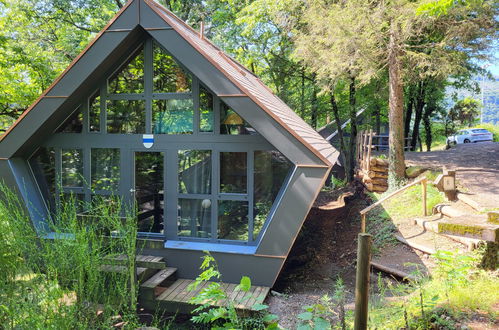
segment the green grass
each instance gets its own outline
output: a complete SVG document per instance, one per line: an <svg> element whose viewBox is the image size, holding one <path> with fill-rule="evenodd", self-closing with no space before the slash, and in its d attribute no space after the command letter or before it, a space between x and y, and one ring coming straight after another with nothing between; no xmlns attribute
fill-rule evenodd
<svg viewBox="0 0 499 330"><path fill-rule="evenodd" d="M486 129L492 133L493 135L493 141L495 142L499 142L499 125L496 125L488 123L484 123L479 125L478 125L474 128L482 128Z"/></svg>
<svg viewBox="0 0 499 330"><path fill-rule="evenodd" d="M54 217L50 230L58 239L42 239L33 228L22 203L12 191L0 182L0 282L0 324L8 328L31 329L80 329L109 328L117 321L116 316L121 314L121 319L130 326L139 325L136 312L137 302L137 288L132 280L135 269L134 263L136 252L136 217L132 215L124 217L120 216L126 211L121 209L119 200L109 204L108 199L97 200L87 207L98 211L92 221L83 221L76 216L77 205L75 200L71 198L61 205L58 215ZM105 256L124 254L130 256L125 273L105 273L97 270L105 263ZM96 309L98 305L103 314L97 317ZM111 234L117 239L108 239Z"/></svg>
<svg viewBox="0 0 499 330"><path fill-rule="evenodd" d="M438 265L432 278L421 278L416 282L387 287L383 290L397 297L388 300L375 301L371 304L369 319L371 328L396 329L407 327L411 329L455 329L459 323L464 323L478 313L487 316L491 324L499 316L497 306L499 299L499 283L493 273L477 270L478 254L464 255L448 252L441 252L435 258Z"/></svg>

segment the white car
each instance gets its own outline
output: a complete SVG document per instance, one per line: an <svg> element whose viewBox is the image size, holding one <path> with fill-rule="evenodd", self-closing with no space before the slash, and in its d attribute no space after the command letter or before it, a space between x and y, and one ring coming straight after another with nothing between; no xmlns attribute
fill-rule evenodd
<svg viewBox="0 0 499 330"><path fill-rule="evenodd" d="M465 129L459 130L455 135L447 137L447 144L452 145L466 143L471 143L489 141L493 141L493 134L486 129L476 128L469 129Z"/></svg>

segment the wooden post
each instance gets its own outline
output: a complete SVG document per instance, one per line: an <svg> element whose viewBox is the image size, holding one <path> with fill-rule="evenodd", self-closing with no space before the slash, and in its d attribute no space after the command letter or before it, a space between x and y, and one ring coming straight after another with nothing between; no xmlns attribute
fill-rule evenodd
<svg viewBox="0 0 499 330"><path fill-rule="evenodd" d="M367 155L367 171L371 170L370 169L371 151L372 146L372 142L373 132L371 128L369 131L369 134L368 146Z"/></svg>
<svg viewBox="0 0 499 330"><path fill-rule="evenodd" d="M358 235L357 265L356 274L355 306L355 313L354 330L363 330L367 329L368 311L369 282L370 276L370 268L371 244L372 236L368 234L362 233Z"/></svg>
<svg viewBox="0 0 499 330"><path fill-rule="evenodd" d="M366 214L361 214L361 233L365 233L366 231Z"/></svg>
<svg viewBox="0 0 499 330"><path fill-rule="evenodd" d="M423 215L426 216L427 216L427 183L426 179L421 182L422 186L422 197L423 211Z"/></svg>

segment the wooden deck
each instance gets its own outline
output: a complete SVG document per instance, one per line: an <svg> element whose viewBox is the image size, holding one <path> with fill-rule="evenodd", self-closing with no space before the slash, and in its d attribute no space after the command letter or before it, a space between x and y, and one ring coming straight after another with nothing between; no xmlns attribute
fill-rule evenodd
<svg viewBox="0 0 499 330"><path fill-rule="evenodd" d="M157 309L170 312L188 313L198 306L190 303L192 297L196 296L202 290L214 282L206 282L202 283L193 291L188 290L189 285L195 282L193 279L177 279L177 268L167 267L165 260L160 257L141 255L136 256L137 274L137 278L140 284L139 289L139 301L144 308L151 309ZM221 288L237 310L253 310L253 305L263 303L270 289L269 287L257 286L252 286L248 292L237 289L238 284L226 283L221 282ZM99 270L106 272L117 272L124 273L128 271L124 265L127 259L125 255L107 257L108 265L102 265ZM219 301L214 305L221 306L226 305L227 301Z"/></svg>
<svg viewBox="0 0 499 330"><path fill-rule="evenodd" d="M225 283L221 283L221 288L226 294L228 298L234 305L238 309L243 309L252 310L254 305L263 303L270 289L269 287L256 286L252 286L248 292L237 289L237 284ZM191 298L197 295L201 290L214 282L205 282L201 284L193 291L188 290L189 285L195 282L194 280L184 279L178 279L161 293L156 299L159 301L163 301L183 303L189 304ZM226 301L220 301L215 305L225 305Z"/></svg>

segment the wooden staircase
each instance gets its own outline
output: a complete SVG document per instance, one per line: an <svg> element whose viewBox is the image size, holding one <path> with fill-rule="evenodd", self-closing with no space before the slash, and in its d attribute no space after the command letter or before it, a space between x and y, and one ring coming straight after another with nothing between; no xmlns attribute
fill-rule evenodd
<svg viewBox="0 0 499 330"><path fill-rule="evenodd" d="M159 310L174 313L189 313L198 306L190 303L191 298L195 296L212 282L203 282L196 289L192 291L188 289L189 285L195 281L191 279L183 279L177 277L177 268L168 267L165 260L161 257L142 255L136 255L136 267L137 280L139 283L139 302L141 306L151 310ZM253 305L263 303L270 289L269 287L257 286L252 286L249 291L242 291L237 288L238 284L228 283L221 283L221 289L224 290L229 299L234 305L236 309L243 310L253 310ZM100 270L106 272L118 272L123 273L127 272L126 264L127 258L126 254L104 258L110 264L102 265ZM218 306L222 305L226 302L216 302Z"/></svg>

